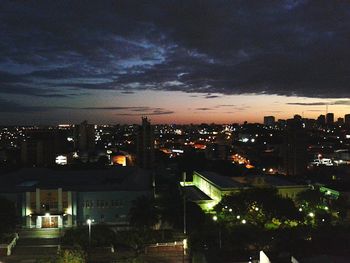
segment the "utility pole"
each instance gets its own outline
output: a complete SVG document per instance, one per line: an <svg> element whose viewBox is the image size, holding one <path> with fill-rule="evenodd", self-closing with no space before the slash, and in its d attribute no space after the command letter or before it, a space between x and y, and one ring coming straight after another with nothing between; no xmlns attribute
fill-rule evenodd
<svg viewBox="0 0 350 263"><path fill-rule="evenodd" d="M188 234L187 233L186 224L186 197L185 192L184 188L185 190L186 176L186 172L183 172L183 208L184 212L183 225L184 226L183 231L184 235Z"/></svg>
<svg viewBox="0 0 350 263"><path fill-rule="evenodd" d="M183 221L183 231L184 235L186 236L187 232L186 225L186 197L185 190L186 176L186 172L183 172L182 176L183 176L183 209L183 216L184 214ZM187 238L185 237L185 238L183 241L183 252L182 259L183 263L185 262L186 249L185 246L185 240L187 244Z"/></svg>

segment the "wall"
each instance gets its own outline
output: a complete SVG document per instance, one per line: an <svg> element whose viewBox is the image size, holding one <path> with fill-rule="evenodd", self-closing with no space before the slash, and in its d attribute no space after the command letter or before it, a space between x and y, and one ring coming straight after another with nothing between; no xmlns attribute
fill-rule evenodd
<svg viewBox="0 0 350 263"><path fill-rule="evenodd" d="M107 192L81 192L77 193L78 197L78 202L77 206L78 212L78 223L84 224L88 218L95 220L95 222L100 223L104 222L107 223L113 223L126 224L128 221L127 217L130 209L132 205L132 201L143 195L149 196L152 193L148 191L109 191Z"/></svg>

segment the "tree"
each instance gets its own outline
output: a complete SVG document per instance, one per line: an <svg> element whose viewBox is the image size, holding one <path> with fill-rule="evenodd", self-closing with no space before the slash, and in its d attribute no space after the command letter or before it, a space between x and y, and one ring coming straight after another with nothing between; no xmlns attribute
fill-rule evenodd
<svg viewBox="0 0 350 263"><path fill-rule="evenodd" d="M92 225L91 244L90 246L89 242L88 229L85 227L73 228L65 230L65 234L62 239L63 244L71 246L78 247L85 249L91 246L94 247L99 247L108 246L114 243L115 237L115 232L105 225Z"/></svg>
<svg viewBox="0 0 350 263"><path fill-rule="evenodd" d="M290 224L290 221L297 221L301 220L301 216L294 203L291 199L285 198L279 195L276 189L272 188L252 188L224 197L222 200L215 208L217 214L220 220L232 225L240 224L242 222L260 226L265 226L270 223L281 225Z"/></svg>
<svg viewBox="0 0 350 263"><path fill-rule="evenodd" d="M154 232L152 230L148 229L133 229L135 230L127 231L120 231L116 236L115 244L118 246L119 245L123 245L129 247L133 249L135 253L135 255L138 255L144 251L145 247L149 244L153 242L155 242Z"/></svg>
<svg viewBox="0 0 350 263"><path fill-rule="evenodd" d="M183 221L183 199L179 192L178 186L178 182L174 181L169 184L168 188L160 194L159 194L155 205L157 206L160 218L162 223L166 223L172 226L181 228Z"/></svg>
<svg viewBox="0 0 350 263"><path fill-rule="evenodd" d="M324 194L319 191L319 189L309 189L299 193L296 198L298 204L299 204L305 207L305 209L316 209L316 207L321 205L324 204Z"/></svg>
<svg viewBox="0 0 350 263"><path fill-rule="evenodd" d="M129 214L130 224L135 227L141 229L149 228L152 227L158 222L159 216L157 208L156 208L154 200L147 196L142 196L133 201L132 206L130 209Z"/></svg>
<svg viewBox="0 0 350 263"><path fill-rule="evenodd" d="M9 233L13 231L16 225L17 221L16 209L14 203L6 198L0 197L0 223L1 221L0 228L0 234L5 233Z"/></svg>
<svg viewBox="0 0 350 263"><path fill-rule="evenodd" d="M80 250L62 250L57 259L56 263L85 263L86 261L86 257L84 253Z"/></svg>
<svg viewBox="0 0 350 263"><path fill-rule="evenodd" d="M337 212L339 217L344 220L347 216L347 214L349 207L348 199L342 194L335 200L332 200L331 205L332 210L333 210Z"/></svg>
<svg viewBox="0 0 350 263"><path fill-rule="evenodd" d="M315 223L323 225L327 223L336 222L340 220L344 220L346 218L347 212L349 206L348 201L344 195L340 195L335 199L328 196L321 192L317 189L311 190L311 189L301 192L297 196L297 201L300 206L305 214L314 214L313 218L309 219L310 223Z"/></svg>

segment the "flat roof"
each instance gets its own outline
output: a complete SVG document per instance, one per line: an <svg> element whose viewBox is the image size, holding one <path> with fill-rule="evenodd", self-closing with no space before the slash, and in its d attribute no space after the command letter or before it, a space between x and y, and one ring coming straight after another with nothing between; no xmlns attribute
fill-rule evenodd
<svg viewBox="0 0 350 263"><path fill-rule="evenodd" d="M214 200L211 198L195 186L186 186L182 188L185 192L186 198L187 199L194 202L203 201L209 201Z"/></svg>
<svg viewBox="0 0 350 263"><path fill-rule="evenodd" d="M195 171L195 173L219 188L221 189L219 190L223 190L227 189L228 190L234 188L241 188L245 186L235 180L234 181L234 177L229 177L220 175L214 172L207 171L203 171L199 172Z"/></svg>
<svg viewBox="0 0 350 263"><path fill-rule="evenodd" d="M285 178L278 177L271 175L257 175L251 176L253 175L246 175L248 176L235 177L234 180L238 181L238 182L246 184L253 184L256 182L260 183L259 182L260 179L262 184L266 184L270 186L282 188L280 187L303 187L307 186L306 184L302 184L294 182Z"/></svg>
<svg viewBox="0 0 350 263"><path fill-rule="evenodd" d="M115 190L124 191L145 191L150 190L151 186L150 175L148 171L134 167L110 167L112 168L100 169L72 169L64 168L60 169L38 168L25 168L0 175L0 192L20 192L33 191L37 188L44 189L54 189L61 188L65 190L86 192L89 191L111 191Z"/></svg>

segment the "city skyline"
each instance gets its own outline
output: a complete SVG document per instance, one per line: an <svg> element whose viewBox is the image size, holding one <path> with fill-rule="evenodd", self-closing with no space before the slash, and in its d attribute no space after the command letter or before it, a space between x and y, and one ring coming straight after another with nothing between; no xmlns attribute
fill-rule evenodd
<svg viewBox="0 0 350 263"><path fill-rule="evenodd" d="M350 54L348 50L350 39L346 34L350 13L350 4L321 1L315 4L311 1L286 0L274 3L262 3L258 1L214 1L167 1L105 1L98 4L91 1L83 4L79 1L41 2L28 1L24 2L1 1L0 20L2 29L0 33L0 125L78 123L85 119L92 123L140 123L140 116L147 116L155 123L224 123L263 122L263 116L272 115L279 119L286 119L298 114L306 118L316 118L327 111L335 113L335 119L350 113L350 100L348 84Z"/></svg>

